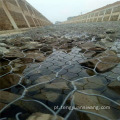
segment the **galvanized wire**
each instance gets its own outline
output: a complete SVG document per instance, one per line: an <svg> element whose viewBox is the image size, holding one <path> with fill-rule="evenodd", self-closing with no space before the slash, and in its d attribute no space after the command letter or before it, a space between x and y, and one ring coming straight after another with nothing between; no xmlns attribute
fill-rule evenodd
<svg viewBox="0 0 120 120"><path fill-rule="evenodd" d="M68 98L72 97L71 100L71 107L72 107L75 109L70 110L66 116L65 116L64 120L69 120L70 115L71 115L74 110L80 112L93 115L107 120L109 120L111 119L106 116L103 116L103 115L92 112L90 112L86 110L82 110L75 108L75 101L74 102L75 97L74 94L75 92L88 96L94 96L98 97L103 98L118 106L120 106L120 103L117 102L106 96L98 94L92 94L84 92L82 91L84 90L78 90L76 84L74 83L79 82L83 79L87 79L95 77L98 75L100 75L104 77L108 77L108 76L103 74L103 75L97 72L96 69L99 63L103 63L101 60L101 58L104 58L109 56L109 55L106 51L106 56L103 56L99 58L97 58L98 61L95 66L94 69L89 68L85 67L82 67L82 69L87 69L91 70L96 74L92 76L88 76L80 77L70 80L66 78L63 77L63 79L60 74L62 73L66 68L68 73L69 71L69 67L73 65L74 67L74 62L78 62L79 58L86 60L85 53L89 51L90 50L86 50L83 54L82 52L81 55L78 53L74 53L74 52L69 54L64 52L59 51L56 53L53 52L53 54L47 57L45 61L40 63L39 63L37 67L33 69L25 75L23 76L18 75L20 74L16 74L13 72L13 68L11 64L15 61L21 59L19 58L12 60L6 59L4 53L2 57L3 59L8 61L9 62L8 65L1 66L0 68L7 67L9 66L11 69L9 72L2 75L0 77L1 78L11 73L16 75L20 77L19 82L15 85L13 85L7 88L1 89L0 90L1 91L5 91L15 87L16 86L20 85L23 91L21 95L16 99L7 104L5 107L0 110L0 113L2 113L12 105L19 101L29 102L33 102L37 103L41 106L43 106L50 111L50 113L54 116L54 120L57 120L57 115L60 115L61 109L59 109L56 111L52 110L49 106L44 103L43 102L36 99L30 99L28 100L24 98L28 97L26 95L32 87L33 88L34 88L38 86L48 84L53 82L57 79L55 78L61 78L66 82L69 82L72 86L72 87L71 91L67 95L64 100L63 102L62 100L61 106L64 106ZM61 60L61 64L62 62L62 60L69 60L65 62L65 64L60 66L61 68L61 69L57 71L53 69L50 69L53 67L48 67L51 72L55 74L55 77L50 80L43 82L37 83L33 85L31 85L27 87L26 86L22 84L22 80L27 76L33 72L38 71L36 70L41 70L42 66L43 68L45 64L44 63L50 58L52 58L52 56L56 58L57 60ZM23 113L20 112L15 115L16 120L21 120L20 117ZM23 58L27 57L25 51L27 50L22 50L21 52L23 55L22 59ZM28 35L34 37L32 38L36 38L34 30L33 32L32 30L33 34L27 33ZM115 42L119 43L119 45L118 44L114 44L115 47L117 48L120 45L120 42L119 40L115 41ZM69 55L70 59L66 59L66 56L60 56L65 53L65 55ZM107 64L115 64L119 65L119 63L104 63ZM8 118L6 117L4 118L0 118L0 120L5 120ZM34 61L30 64L35 63L35 59L32 60ZM120 77L118 73L117 79L119 79ZM10 37L8 35L8 37L6 39ZM109 48L106 49L109 50ZM39 49L38 49L39 51L41 50ZM46 53L43 54L46 55ZM72 60L75 59L77 60ZM111 76L110 78L112 78ZM24 37L24 34L23 35ZM76 47L77 49L77 46ZM39 59L39 56L38 57Z"/></svg>

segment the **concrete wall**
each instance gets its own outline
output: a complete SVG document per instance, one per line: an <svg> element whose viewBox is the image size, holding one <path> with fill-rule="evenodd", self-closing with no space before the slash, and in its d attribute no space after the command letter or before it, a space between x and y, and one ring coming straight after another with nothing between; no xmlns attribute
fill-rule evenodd
<svg viewBox="0 0 120 120"><path fill-rule="evenodd" d="M0 31L4 30L8 30L24 28L28 28L42 26L53 24L51 22L40 13L27 2L28 1L22 0L0 0Z"/></svg>
<svg viewBox="0 0 120 120"><path fill-rule="evenodd" d="M70 18L70 19L64 22L63 23L63 24L76 23L82 23L91 22L95 22L110 21L120 21L120 1L119 1L117 2L116 2L112 4L110 4L108 5L93 11L85 14Z"/></svg>

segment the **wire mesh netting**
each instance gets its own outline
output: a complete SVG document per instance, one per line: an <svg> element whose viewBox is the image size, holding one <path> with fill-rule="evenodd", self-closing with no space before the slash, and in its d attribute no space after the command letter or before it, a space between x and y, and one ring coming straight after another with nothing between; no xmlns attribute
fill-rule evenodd
<svg viewBox="0 0 120 120"><path fill-rule="evenodd" d="M1 116L0 120L33 120L38 117L41 120L53 119L56 120L96 120L94 119L103 120L120 120L120 98L119 94L120 68L119 62L120 42L119 38L103 47L100 41L96 41L96 36L91 34L83 33L73 28L72 31L65 31L64 27L56 26L41 28L42 32L38 29L29 31L25 33L14 35L9 35L2 38L7 45L6 49L11 51L1 54L0 75L0 112ZM27 118L31 115L35 116L32 118ZM112 84L114 82L118 85ZM43 116L46 115L47 117Z"/></svg>

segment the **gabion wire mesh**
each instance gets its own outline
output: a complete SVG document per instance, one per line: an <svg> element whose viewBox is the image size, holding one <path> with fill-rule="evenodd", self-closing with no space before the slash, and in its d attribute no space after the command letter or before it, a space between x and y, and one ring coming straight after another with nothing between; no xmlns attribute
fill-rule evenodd
<svg viewBox="0 0 120 120"><path fill-rule="evenodd" d="M64 120L68 120L73 119L72 117L73 115L75 120L79 120L78 113L81 113L89 115L100 120L104 119L108 120L113 119L120 119L119 116L120 111L119 110L120 102L118 101L120 98L117 94L107 94L112 91L107 92L108 88L107 85L113 81L120 79L120 67L119 63L104 63L107 64L117 64L117 66L113 69L108 72L104 73L98 73L96 70L98 64L102 62L101 58L108 57L109 53L106 52L106 55L99 58L98 61L93 69L86 67L80 65L80 62L84 61L89 58L84 55L90 50L85 49L85 52L81 52L81 49L76 46L72 48L71 52L67 53L66 51L61 51L60 46L58 46L58 51L54 49L52 54L47 56L43 62L36 62L34 57L32 62L26 65L26 69L22 73L22 75L13 71L14 68L13 65L16 61L27 56L27 50L21 50L22 57L17 58L13 60L7 59L5 58L5 54L3 54L2 59L7 63L0 67L1 71L9 68L9 71L5 72L5 71L1 72L0 79L1 79L8 75L15 75L16 79L20 79L18 83L7 88L0 89L0 91L6 91L19 95L8 103L4 103L7 104L0 110L1 116L0 120L10 120L14 119L19 120L24 119L33 113L38 112L48 113L54 116L53 120L57 120L57 115L62 116ZM105 103L101 105L106 105L110 106L113 112L116 112L115 117L109 119L109 115L103 112L100 113L95 111L85 110L80 109L76 107L76 101L78 94L85 96L89 96L92 100L92 97L96 97ZM40 37L40 35L36 34L37 30L31 31L24 34L21 36L28 36L32 37L34 41ZM68 106L67 105L73 108L69 110L58 109L54 111L54 106L58 106L62 106ZM120 45L120 41L118 38L114 43L113 47L117 49ZM39 47L38 51L42 53L46 56L48 54L45 52L43 53ZM16 107L17 105L23 107L24 109L28 109L28 111ZM15 38L22 35L13 35L12 37ZM95 91L95 93L90 93L89 90ZM6 39L11 38L11 36L7 36ZM25 79L26 84L22 84ZM113 48L105 48L109 50ZM29 109L26 107L30 105ZM80 98L77 100L81 101L81 99ZM37 56L38 59L41 56ZM73 38L76 37L72 35ZM92 41L95 38L93 37ZM87 41L90 42L91 40ZM78 36L81 37L83 36ZM9 100L9 95L8 98Z"/></svg>

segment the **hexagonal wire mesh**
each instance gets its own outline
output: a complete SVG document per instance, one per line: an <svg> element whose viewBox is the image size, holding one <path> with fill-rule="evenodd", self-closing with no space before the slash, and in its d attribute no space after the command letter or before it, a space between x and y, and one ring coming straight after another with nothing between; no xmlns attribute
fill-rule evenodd
<svg viewBox="0 0 120 120"><path fill-rule="evenodd" d="M120 98L117 94L109 94L110 91L107 86L110 82L116 79L119 79L120 69L119 63L103 63L106 64L117 64L117 66L113 69L108 72L102 73L97 72L97 66L102 62L102 58L110 56L109 52L105 52L104 56L98 57L94 68L86 67L81 65L80 62L87 60L92 58L85 53L89 52L93 52L95 50L89 50L87 49L83 52L81 52L81 49L77 47L77 43L69 53L61 50L61 46L57 46L57 51L55 48L49 56L47 52L41 51L41 48L34 49L32 54L38 54L34 58L30 57L33 61L26 59L26 63L23 62L25 58L29 58L26 56L30 55L32 56L31 50L26 49L24 50L20 50L22 56L13 58L14 59L8 59L11 57L6 57L6 54L3 54L1 61L4 61L0 68L1 72L0 77L1 81L11 79L11 81L16 80L15 84L5 88L1 87L0 92L7 95L8 100L2 102L6 105L0 110L1 116L0 120L14 119L21 120L25 119L33 113L38 112L48 113L54 115L53 119L57 119L57 115L62 116L66 120L71 120L74 115L74 119L78 120L78 119L82 114L78 117L77 113L81 113L100 119L107 119L105 120L114 119L118 119L119 115L109 118L110 110L108 115L103 109L103 112L79 109L76 106L83 102L84 106L88 104L96 105L94 100L98 98L100 103L101 101L101 105L109 105L114 112L119 113L119 109L120 103L116 101ZM37 40L41 39L40 35L36 33L40 30L32 30L24 34L18 35L13 35L12 39L24 36L28 36L32 37L32 41L34 42ZM19 63L23 65L23 70L22 68L21 74L14 71L14 64ZM37 62L37 59L41 57L38 53L43 53L46 58L43 62ZM116 40L113 47L117 49L120 44L120 40ZM61 106L70 106L73 108L68 110L62 109ZM5 37L6 40L12 38L9 36ZM44 36L46 39L50 37L50 35ZM86 99L90 99L94 101L90 101L86 102ZM107 51L113 48L106 48ZM48 27L46 31L52 29ZM75 35L71 35L73 38L74 39ZM13 47L16 45L12 44L11 46ZM58 106L57 110L54 106ZM78 36L79 39L83 36ZM67 36L66 34L61 37ZM58 40L57 43L61 43ZM90 89L93 92L89 92ZM44 31L46 29L41 29ZM60 34L57 35L60 36Z"/></svg>

